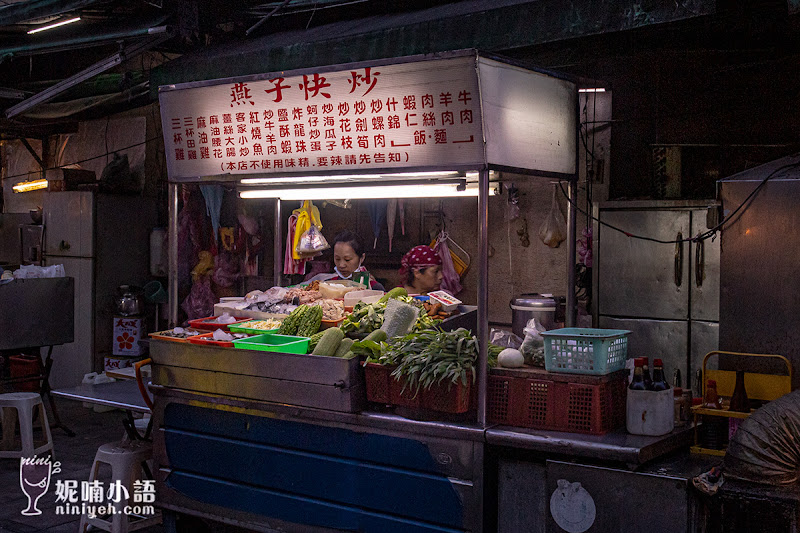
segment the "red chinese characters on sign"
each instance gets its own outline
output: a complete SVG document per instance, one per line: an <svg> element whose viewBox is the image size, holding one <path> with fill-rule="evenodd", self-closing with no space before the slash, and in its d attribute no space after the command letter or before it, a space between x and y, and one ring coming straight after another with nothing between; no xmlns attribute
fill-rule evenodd
<svg viewBox="0 0 800 533"><path fill-rule="evenodd" d="M313 76L310 80L308 75L303 75L303 81L299 86L300 89L304 90L305 94L305 100L309 100L309 98L313 98L320 95L326 98L331 98L330 93L322 90L331 87L331 84L327 82L325 77L318 74L313 74Z"/></svg>
<svg viewBox="0 0 800 533"><path fill-rule="evenodd" d="M351 88L350 92L351 94L355 92L357 88L361 87L362 85L366 86L366 91L360 95L364 96L373 90L377 82L377 77L381 74L378 71L372 72L371 66L364 69L363 74L361 74L357 71L350 71L351 77L348 81L350 82Z"/></svg>
<svg viewBox="0 0 800 533"><path fill-rule="evenodd" d="M473 96L475 87L442 81L422 87L399 83L396 89L388 88L379 71L370 67L332 75L310 74L290 78L278 77L258 82L242 82L224 86L229 97L220 105L230 105L231 110L199 108L165 120L165 127L173 129L164 137L171 145L168 151L171 160L186 165L195 160L218 160L223 172L251 172L299 167L392 165L411 162L426 164L431 161L431 147L477 142L476 128L481 123ZM257 106L257 110L250 110L238 106Z"/></svg>
<svg viewBox="0 0 800 533"><path fill-rule="evenodd" d="M232 108L234 104L239 105L249 103L250 105L254 105L254 102L252 101L249 88L247 87L247 83L236 83L232 88L230 93L232 98L230 105Z"/></svg>
<svg viewBox="0 0 800 533"><path fill-rule="evenodd" d="M273 88L264 90L267 94L276 93L274 101L275 103L282 101L283 91L291 88L291 85L283 85L284 78L280 77L278 78L267 80L273 84Z"/></svg>

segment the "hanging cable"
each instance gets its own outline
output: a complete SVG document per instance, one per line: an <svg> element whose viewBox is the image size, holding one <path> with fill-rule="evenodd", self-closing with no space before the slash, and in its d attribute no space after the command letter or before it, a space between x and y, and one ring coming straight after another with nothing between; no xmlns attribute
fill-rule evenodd
<svg viewBox="0 0 800 533"><path fill-rule="evenodd" d="M601 225L622 233L628 237L653 242L664 244L673 244L687 242L696 242L712 238L743 209L769 181L783 171L794 169L800 169L800 161L794 163L782 166L774 170L762 180L737 208L715 226L693 237L681 239L669 240L663 240L645 236L637 235L616 226L600 220L589 213L580 208L577 203L570 199L563 186L563 180L559 180L559 187L562 193L575 209L584 214L589 219L596 221Z"/></svg>

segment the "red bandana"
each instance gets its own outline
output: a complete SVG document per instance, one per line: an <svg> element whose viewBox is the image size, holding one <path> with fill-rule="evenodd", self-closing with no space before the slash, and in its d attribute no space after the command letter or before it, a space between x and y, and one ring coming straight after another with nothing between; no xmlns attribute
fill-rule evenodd
<svg viewBox="0 0 800 533"><path fill-rule="evenodd" d="M433 249L426 245L420 245L413 248L406 253L401 260L401 267L399 271L402 276L413 268L422 268L434 266L443 264L441 258Z"/></svg>

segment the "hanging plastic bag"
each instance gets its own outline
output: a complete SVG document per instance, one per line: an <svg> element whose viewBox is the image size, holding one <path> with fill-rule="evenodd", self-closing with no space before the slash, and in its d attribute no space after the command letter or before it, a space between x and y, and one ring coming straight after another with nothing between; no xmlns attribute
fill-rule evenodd
<svg viewBox="0 0 800 533"><path fill-rule="evenodd" d="M316 225L320 229L323 227L318 208L309 200L305 200L301 208L294 210L293 213L297 218L292 249L293 259L307 259L309 256L303 256L297 251L300 239L311 227L312 225ZM315 256L318 253L314 252Z"/></svg>
<svg viewBox="0 0 800 533"><path fill-rule="evenodd" d="M555 185L553 191L552 201L550 213L542 225L539 230L539 238L543 243L552 248L557 248L566 238L567 232L565 219L562 213L557 199L556 190L557 185Z"/></svg>
<svg viewBox="0 0 800 533"><path fill-rule="evenodd" d="M544 367L545 363L544 356L544 339L540 333L547 330L535 318L531 318L527 323L524 329L525 337L519 349L523 356L526 364L540 367Z"/></svg>
<svg viewBox="0 0 800 533"><path fill-rule="evenodd" d="M330 246L318 227L316 225L312 224L309 229L304 232L299 238L296 250L298 254L316 254L330 248Z"/></svg>
<svg viewBox="0 0 800 533"><path fill-rule="evenodd" d="M442 276L441 289L446 291L455 296L459 294L464 289L460 283L460 277L455 269L451 254L447 244L448 238L447 233L443 232L439 235L434 249L442 260Z"/></svg>

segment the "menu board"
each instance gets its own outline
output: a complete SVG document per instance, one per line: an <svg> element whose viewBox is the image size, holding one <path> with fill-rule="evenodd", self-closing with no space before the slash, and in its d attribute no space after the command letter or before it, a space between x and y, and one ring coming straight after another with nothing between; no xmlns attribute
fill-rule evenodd
<svg viewBox="0 0 800 533"><path fill-rule="evenodd" d="M404 168L483 166L484 150L475 56L461 57L323 72L289 73L227 80L195 87L165 87L160 92L161 116L170 181L185 181L207 176L234 174L324 173L336 170L374 173L379 170L400 171Z"/></svg>

